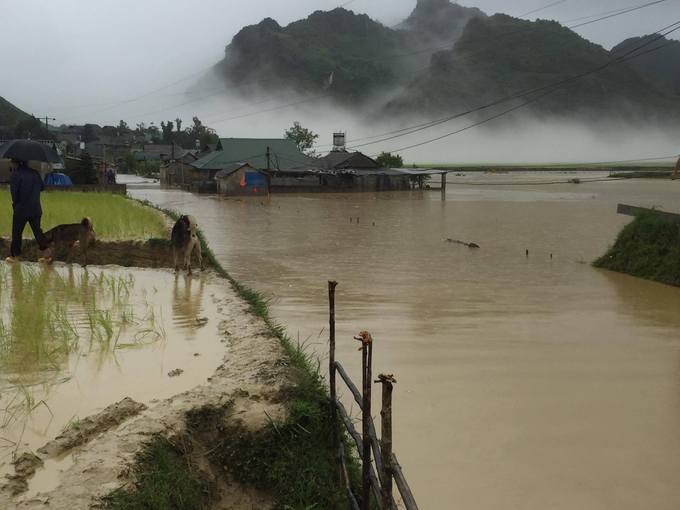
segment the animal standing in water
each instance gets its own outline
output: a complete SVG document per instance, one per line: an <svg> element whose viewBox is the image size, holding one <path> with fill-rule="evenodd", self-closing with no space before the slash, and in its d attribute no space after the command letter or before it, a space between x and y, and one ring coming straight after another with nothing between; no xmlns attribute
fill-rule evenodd
<svg viewBox="0 0 680 510"><path fill-rule="evenodd" d="M87 265L87 252L89 247L95 243L96 236L91 219L85 216L80 223L59 225L46 232L44 235L45 241L50 248L50 252L47 258L48 262L52 260L55 246L66 246L70 249L67 258L68 263L73 253L74 247L77 241L83 253L84 259L84 265Z"/></svg>
<svg viewBox="0 0 680 510"><path fill-rule="evenodd" d="M191 261L191 256L195 251L199 267L202 268L202 257L200 243L198 236L198 229L196 219L192 216L186 215L182 215L176 222L172 230L171 240L175 270L178 272L180 268L179 263L180 256L183 262L182 267L186 270L188 274L192 274Z"/></svg>

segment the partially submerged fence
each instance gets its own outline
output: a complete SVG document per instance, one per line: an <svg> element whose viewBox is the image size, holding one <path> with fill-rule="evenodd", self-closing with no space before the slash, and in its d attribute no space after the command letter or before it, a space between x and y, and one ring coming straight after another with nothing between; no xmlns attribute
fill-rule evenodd
<svg viewBox="0 0 680 510"><path fill-rule="evenodd" d="M398 508L392 491L395 482L406 510L417 510L418 507L395 454L392 450L392 395L395 378L390 374L380 374L376 380L372 381L373 340L371 334L365 331L354 338L361 343L362 367L362 391L360 392L339 361L335 360L335 290L338 282L328 281L329 301L329 380L331 411L333 419L337 425L339 419L355 444L362 466L362 478L361 497L358 501L352 488L347 466L347 453L335 426L336 434L334 439L337 451L337 460L341 470L341 482L345 488L352 508L356 510L369 510L373 496L375 507L381 510L392 510ZM338 374L361 409L362 417L362 427L360 434L343 404L337 398L336 378ZM381 434L379 442L371 412L372 383L382 384Z"/></svg>

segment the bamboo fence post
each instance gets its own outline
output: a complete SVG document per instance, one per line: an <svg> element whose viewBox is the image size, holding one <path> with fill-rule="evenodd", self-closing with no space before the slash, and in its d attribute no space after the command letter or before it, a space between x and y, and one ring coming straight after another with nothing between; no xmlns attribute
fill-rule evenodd
<svg viewBox="0 0 680 510"><path fill-rule="evenodd" d="M418 510L418 506L403 473L401 466L398 461L394 452L392 455L391 462L395 480L405 506L407 510Z"/></svg>
<svg viewBox="0 0 680 510"><path fill-rule="evenodd" d="M336 403L337 398L336 387L335 347L335 289L337 285L337 281L328 281L329 308L329 384L331 411L331 421L333 429L333 440L336 453L341 447L340 438L338 432L338 425ZM344 470L340 470L340 483L346 483ZM343 460L339 457L335 460L339 463Z"/></svg>
<svg viewBox="0 0 680 510"><path fill-rule="evenodd" d="M370 478L371 470L371 443L370 436L371 406L371 384L372 338L369 332L363 331L355 339L361 342L362 362L362 392L363 396L362 407L362 441L363 445L362 484L362 493L361 510L370 510L370 498L371 482Z"/></svg>
<svg viewBox="0 0 680 510"><path fill-rule="evenodd" d="M335 336L335 289L338 283L334 281L328 281L329 307L329 385L332 409L333 424L336 420L335 407L335 400L337 399L336 388L335 346L336 341Z"/></svg>
<svg viewBox="0 0 680 510"><path fill-rule="evenodd" d="M377 382L382 384L381 434L381 452L383 468L381 479L381 490L383 506L385 510L392 510L393 491L392 448L392 399L393 385L397 382L393 375L379 374Z"/></svg>

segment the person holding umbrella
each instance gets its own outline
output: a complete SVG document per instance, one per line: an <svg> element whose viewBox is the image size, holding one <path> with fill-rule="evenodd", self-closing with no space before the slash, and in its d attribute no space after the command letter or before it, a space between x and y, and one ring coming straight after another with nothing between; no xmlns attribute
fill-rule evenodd
<svg viewBox="0 0 680 510"><path fill-rule="evenodd" d="M45 145L36 142L21 140L16 140L7 143L0 148L0 157L4 157L12 160L14 167L10 180L10 188L12 200L13 216L10 255L6 260L10 262L16 261L21 254L22 238L23 232L28 222L41 251L48 247L40 225L42 213L40 195L44 188L44 184L42 178L38 172L28 166L27 161L32 160L50 162L59 161L58 157L54 151Z"/></svg>

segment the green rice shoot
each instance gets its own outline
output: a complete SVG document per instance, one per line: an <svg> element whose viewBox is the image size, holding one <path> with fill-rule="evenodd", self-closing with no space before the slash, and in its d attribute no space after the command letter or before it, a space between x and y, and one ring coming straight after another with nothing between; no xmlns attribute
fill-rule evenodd
<svg viewBox="0 0 680 510"><path fill-rule="evenodd" d="M146 240L152 238L167 238L168 227L162 213L123 196L103 193L67 192L44 192L41 199L43 212L42 221L42 229L46 231L60 224L78 223L85 217L91 218L98 239L107 241L130 240ZM0 237L10 238L11 234L12 210L9 190L0 190ZM28 226L23 235L28 238L32 235Z"/></svg>

